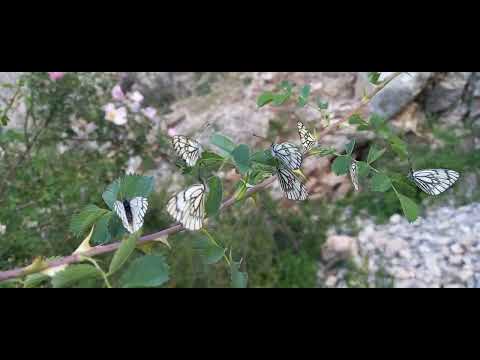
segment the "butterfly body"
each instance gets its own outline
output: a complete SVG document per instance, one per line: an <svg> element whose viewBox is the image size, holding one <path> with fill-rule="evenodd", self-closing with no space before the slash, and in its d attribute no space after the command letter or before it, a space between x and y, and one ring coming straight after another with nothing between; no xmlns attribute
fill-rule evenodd
<svg viewBox="0 0 480 360"><path fill-rule="evenodd" d="M194 231L202 228L205 215L205 200L207 188L205 184L196 184L178 193L170 199L167 205L167 211L174 219L182 224L186 229Z"/></svg>
<svg viewBox="0 0 480 360"><path fill-rule="evenodd" d="M283 166L291 170L296 170L300 169L303 159L302 154L299 149L296 145L291 143L286 142L284 143L276 144L272 144L271 149L272 156L276 158L280 161Z"/></svg>
<svg viewBox="0 0 480 360"><path fill-rule="evenodd" d="M189 137L182 135L176 135L172 137L172 144L174 149L178 156L186 162L188 166L193 167L201 156L203 149L199 142Z"/></svg>
<svg viewBox="0 0 480 360"><path fill-rule="evenodd" d="M114 210L117 215L121 220L124 227L129 233L135 233L143 226L145 214L148 208L148 199L141 197L136 197L130 200L116 201L114 204Z"/></svg>
<svg viewBox="0 0 480 360"><path fill-rule="evenodd" d="M435 196L442 193L452 186L459 179L460 175L459 173L453 170L443 169L426 169L415 171L411 170L408 175L408 178L418 187L427 194Z"/></svg>
<svg viewBox="0 0 480 360"><path fill-rule="evenodd" d="M357 170L358 166L356 160L352 160L352 163L350 167L350 175L354 189L356 190L354 191L359 191L359 187L358 174Z"/></svg>

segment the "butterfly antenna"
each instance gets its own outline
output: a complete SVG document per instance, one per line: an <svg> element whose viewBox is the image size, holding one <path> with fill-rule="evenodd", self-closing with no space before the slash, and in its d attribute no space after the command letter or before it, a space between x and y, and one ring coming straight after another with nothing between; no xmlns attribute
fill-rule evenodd
<svg viewBox="0 0 480 360"><path fill-rule="evenodd" d="M259 138L263 140L268 141L268 139L262 136L258 135L254 133L252 133L252 136Z"/></svg>

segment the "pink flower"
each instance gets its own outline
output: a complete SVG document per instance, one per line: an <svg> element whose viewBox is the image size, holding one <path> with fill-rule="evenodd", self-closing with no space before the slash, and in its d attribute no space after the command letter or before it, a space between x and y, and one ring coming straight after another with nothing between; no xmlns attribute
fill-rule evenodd
<svg viewBox="0 0 480 360"><path fill-rule="evenodd" d="M116 85L112 90L112 96L114 100L121 101L125 99L125 95L120 85Z"/></svg>
<svg viewBox="0 0 480 360"><path fill-rule="evenodd" d="M129 98L132 102L140 104L144 99L144 96L138 91L134 91L136 92L130 93L128 95Z"/></svg>
<svg viewBox="0 0 480 360"><path fill-rule="evenodd" d="M112 122L117 125L121 126L126 124L128 120L127 119L127 111L125 107L115 108L115 104L109 103L104 108L104 110L106 114L105 116L106 120Z"/></svg>
<svg viewBox="0 0 480 360"><path fill-rule="evenodd" d="M171 137L175 136L177 133L175 128L169 128L167 132L167 134Z"/></svg>
<svg viewBox="0 0 480 360"><path fill-rule="evenodd" d="M56 81L64 77L66 73L64 72L48 72L48 73L50 80L55 81Z"/></svg>
<svg viewBox="0 0 480 360"><path fill-rule="evenodd" d="M143 108L142 112L144 116L153 121L157 114L157 110L152 107L148 107L144 109Z"/></svg>

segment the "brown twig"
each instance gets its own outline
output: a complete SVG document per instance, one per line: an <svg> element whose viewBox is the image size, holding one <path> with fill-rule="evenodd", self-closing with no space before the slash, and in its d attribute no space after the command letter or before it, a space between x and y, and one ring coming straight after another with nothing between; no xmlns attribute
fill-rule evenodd
<svg viewBox="0 0 480 360"><path fill-rule="evenodd" d="M76 254L48 262L42 267L32 271L30 267L19 268L3 272L0 272L0 281L3 281L24 276L31 273L38 272L51 268L80 262L84 261L84 257L91 257L116 251L120 246L120 242L112 244L97 246L86 252ZM389 76L384 82L373 89L371 93L367 95L357 107L344 118L329 128L319 134L319 138L331 133L339 128L341 124L347 122L351 115L359 112L365 105L389 83L402 73L396 72ZM138 245L140 245L154 241L165 236L169 236L184 231L183 225L175 224L168 228L153 234L144 236L138 241ZM272 176L261 183L247 190L245 197L248 197L258 192L262 191L269 186L275 181L276 176ZM223 203L220 209L223 210L235 204L236 200L233 196Z"/></svg>

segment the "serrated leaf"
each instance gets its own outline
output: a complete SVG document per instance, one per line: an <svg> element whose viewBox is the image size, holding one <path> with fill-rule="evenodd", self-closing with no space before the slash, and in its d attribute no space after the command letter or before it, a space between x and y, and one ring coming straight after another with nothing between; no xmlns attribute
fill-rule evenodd
<svg viewBox="0 0 480 360"><path fill-rule="evenodd" d="M332 171L338 176L347 174L349 171L351 165L352 159L351 157L346 155L341 155L343 156L338 156L334 161L332 165Z"/></svg>
<svg viewBox="0 0 480 360"><path fill-rule="evenodd" d="M370 169L369 165L365 162L361 161L357 161L357 169L358 177L366 177L370 173Z"/></svg>
<svg viewBox="0 0 480 360"><path fill-rule="evenodd" d="M223 135L217 133L212 135L211 140L210 138L211 143L220 149L225 152L226 155L231 155L231 154L236 147L235 143L229 138Z"/></svg>
<svg viewBox="0 0 480 360"><path fill-rule="evenodd" d="M349 124L354 125L368 125L366 121L358 114L352 114L354 115L350 116L349 121L348 119Z"/></svg>
<svg viewBox="0 0 480 360"><path fill-rule="evenodd" d="M298 105L302 107L304 107L308 102L311 90L311 86L307 84L300 90L300 95L298 99Z"/></svg>
<svg viewBox="0 0 480 360"><path fill-rule="evenodd" d="M368 72L368 78L370 83L374 85L376 85L380 84L380 81L379 81L381 74L380 72Z"/></svg>
<svg viewBox="0 0 480 360"><path fill-rule="evenodd" d="M318 155L322 157L332 155L336 153L336 150L333 148L320 148L309 151L311 152L308 153L314 156L317 155Z"/></svg>
<svg viewBox="0 0 480 360"><path fill-rule="evenodd" d="M121 278L121 283L123 288L150 288L159 287L166 283L169 279L169 267L162 255L147 255L133 261Z"/></svg>
<svg viewBox="0 0 480 360"><path fill-rule="evenodd" d="M219 211L223 198L223 185L220 179L215 176L210 179L208 183L209 192L205 206L207 217L212 217L216 215Z"/></svg>
<svg viewBox="0 0 480 360"><path fill-rule="evenodd" d="M193 248L197 251L199 251L202 258L205 264L210 265L218 263L223 257L226 251L227 250L210 241L207 237L203 237L198 239L193 242Z"/></svg>
<svg viewBox="0 0 480 360"><path fill-rule="evenodd" d="M243 175L250 169L250 149L248 145L244 144L240 144L240 145L236 147L234 151L232 152L232 156L240 173Z"/></svg>
<svg viewBox="0 0 480 360"><path fill-rule="evenodd" d="M51 278L47 275L42 273L35 273L37 274L32 274L27 276L24 282L24 288L35 288L39 286Z"/></svg>
<svg viewBox="0 0 480 360"><path fill-rule="evenodd" d="M408 156L408 148L406 142L405 142L397 136L393 135L394 136L390 136L389 141L391 147L394 152L403 160L405 160Z"/></svg>
<svg viewBox="0 0 480 360"><path fill-rule="evenodd" d="M88 264L80 264L78 265L72 265L68 266L65 270L58 272L52 279L52 286L55 288L62 288L71 286L82 280L89 278L101 278L101 272L93 266Z"/></svg>
<svg viewBox="0 0 480 360"><path fill-rule="evenodd" d="M202 151L202 156L200 160L200 162L205 164L208 165L217 163L221 163L224 161L224 157L221 156L215 153L208 151L204 151L203 153Z"/></svg>
<svg viewBox="0 0 480 360"><path fill-rule="evenodd" d="M376 173L372 178L371 183L371 187L373 191L380 192L385 192L389 190L391 188L392 184L390 179L387 175L380 173Z"/></svg>
<svg viewBox="0 0 480 360"><path fill-rule="evenodd" d="M291 92L285 92L287 93L275 94L274 95L272 104L275 106L279 106L284 104L290 97L291 96Z"/></svg>
<svg viewBox="0 0 480 360"><path fill-rule="evenodd" d="M108 186L102 196L105 202L111 210L114 210L114 203L118 200L130 200L139 196L147 198L153 190L154 178L150 176L130 175L125 176L116 180Z"/></svg>
<svg viewBox="0 0 480 360"><path fill-rule="evenodd" d="M369 150L367 161L368 164L371 164L380 158L385 153L386 149L380 149L378 148L374 145L372 145Z"/></svg>
<svg viewBox="0 0 480 360"><path fill-rule="evenodd" d="M263 151L258 151L252 154L251 158L249 159L253 162L255 162L270 166L275 166L275 162L270 150L261 150Z"/></svg>
<svg viewBox="0 0 480 360"><path fill-rule="evenodd" d="M241 262L239 262L231 261L230 272L231 270L231 284L232 288L247 288L248 282L248 274L245 272L241 272L240 269Z"/></svg>
<svg viewBox="0 0 480 360"><path fill-rule="evenodd" d="M77 237L84 235L92 226L95 222L108 212L108 210L100 208L95 205L87 205L83 210L78 213L73 215L70 224L70 231Z"/></svg>
<svg viewBox="0 0 480 360"><path fill-rule="evenodd" d="M274 97L274 93L270 91L265 91L267 92L263 92L257 99L257 106L262 107L273 101Z"/></svg>
<svg viewBox="0 0 480 360"><path fill-rule="evenodd" d="M345 148L347 155L351 155L354 149L356 143L355 139L352 139L346 146Z"/></svg>
<svg viewBox="0 0 480 360"><path fill-rule="evenodd" d="M405 215L409 222L411 222L415 221L418 217L419 212L419 208L417 204L411 199L397 192L396 193L398 198L401 204L402 209Z"/></svg>
<svg viewBox="0 0 480 360"><path fill-rule="evenodd" d="M107 187L105 191L103 192L102 197L105 202L110 209L110 210L114 210L114 204L116 200L117 202L119 192L120 190L120 179L117 179Z"/></svg>
<svg viewBox="0 0 480 360"><path fill-rule="evenodd" d="M94 231L91 239L91 243L96 245L100 245L108 243L112 240L112 235L111 237L109 225L111 220L114 215L112 212L108 212L108 213L104 215L96 222Z"/></svg>
<svg viewBox="0 0 480 360"><path fill-rule="evenodd" d="M109 271L109 275L111 275L118 271L126 262L131 255L134 251L139 237L139 232L132 234L123 240L120 246L114 255L110 264Z"/></svg>
<svg viewBox="0 0 480 360"><path fill-rule="evenodd" d="M369 124L370 124L377 129L381 127L385 124L386 120L385 118L377 114L372 114L369 119Z"/></svg>
<svg viewBox="0 0 480 360"><path fill-rule="evenodd" d="M321 99L317 99L317 105L320 110L327 110L329 106L329 102L327 101L322 101Z"/></svg>

